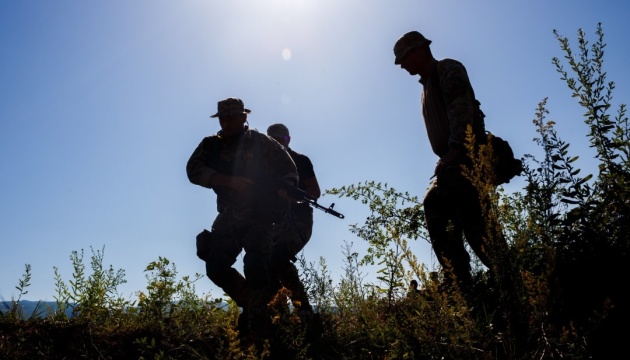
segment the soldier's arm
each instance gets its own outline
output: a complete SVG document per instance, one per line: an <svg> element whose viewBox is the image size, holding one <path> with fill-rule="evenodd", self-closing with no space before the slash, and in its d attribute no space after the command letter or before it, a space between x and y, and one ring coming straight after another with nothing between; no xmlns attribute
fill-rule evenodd
<svg viewBox="0 0 630 360"><path fill-rule="evenodd" d="M209 183L211 188L220 187L226 187L239 192L245 192L254 182L250 179L245 177L228 175L215 172L211 177Z"/></svg>
<svg viewBox="0 0 630 360"><path fill-rule="evenodd" d="M305 192L314 198L317 199L321 196L321 192L316 176L311 177L306 179L302 179L306 187Z"/></svg>
<svg viewBox="0 0 630 360"><path fill-rule="evenodd" d="M222 173L207 165L206 160L211 156L210 152L212 148L212 138L208 137L203 140L194 151L189 160L186 168L188 177L190 182L203 187L211 189L218 187L226 187L241 192L245 191L248 186L252 184L252 180L239 176L233 176Z"/></svg>
<svg viewBox="0 0 630 360"><path fill-rule="evenodd" d="M271 165L276 178L283 181L292 186L297 186L299 178L296 165L286 150L278 143L274 141L269 141L270 150L269 152L271 159Z"/></svg>
<svg viewBox="0 0 630 360"><path fill-rule="evenodd" d="M450 130L449 147L461 149L463 147L467 125L472 123L474 108L474 97L469 79L466 70L462 64L458 62L448 62L444 64L440 82L445 99L450 126Z"/></svg>
<svg viewBox="0 0 630 360"><path fill-rule="evenodd" d="M197 185L208 188L212 188L210 180L217 172L217 171L207 166L203 160L207 158L210 146L208 138L204 138L194 151L188 161L186 167L187 176L190 182Z"/></svg>
<svg viewBox="0 0 630 360"><path fill-rule="evenodd" d="M317 200L321 196L321 192L319 184L316 176L314 170L313 165L311 161L308 157L304 155L304 161L303 165L304 169L300 169L300 173L301 179L305 186L305 192Z"/></svg>

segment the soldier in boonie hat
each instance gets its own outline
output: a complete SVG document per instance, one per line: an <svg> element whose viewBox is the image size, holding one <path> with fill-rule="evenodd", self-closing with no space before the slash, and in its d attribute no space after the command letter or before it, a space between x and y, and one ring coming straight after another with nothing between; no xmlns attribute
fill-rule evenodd
<svg viewBox="0 0 630 360"><path fill-rule="evenodd" d="M228 98L218 102L217 107L218 109L216 114L209 116L212 118L223 116L229 116L243 114L247 114L251 112L249 109L244 108L244 104L242 100L237 98Z"/></svg>
<svg viewBox="0 0 630 360"><path fill-rule="evenodd" d="M205 262L206 275L214 284L222 289L243 310L238 319L237 328L241 338L265 339L271 330L272 319L266 305L273 300L277 282L269 272L273 253L273 224L286 218L291 205L278 191L272 191L271 184L282 183L292 186L297 186L299 178L296 165L287 151L276 141L254 129L250 129L247 120L250 110L245 108L242 100L235 98L227 98L218 102L217 113L210 116L218 119L221 130L213 135L204 137L190 157L186 165L186 173L191 183L214 191L218 213L210 231L205 230L196 237L197 256ZM242 274L234 267L237 257L244 250Z"/></svg>
<svg viewBox="0 0 630 360"><path fill-rule="evenodd" d="M396 65L400 64L401 60L412 50L416 48L431 44L433 42L426 38L420 33L417 31L410 31L399 38L394 46L395 62Z"/></svg>
<svg viewBox="0 0 630 360"><path fill-rule="evenodd" d="M429 40L417 31L410 31L399 38L394 45L395 63L412 76L420 76L419 82L422 86L422 93L420 97L421 111L431 149L438 158L431 181L422 203L430 241L439 263L445 273L443 284L449 286L455 283L465 296L470 295L476 282L472 278L469 248L494 276L501 276L493 262L497 259L509 259L508 246L500 226L489 226L487 216L482 210L491 200L487 191L481 192L465 171L475 171L473 165L480 161L476 148L469 151L466 130L469 125L477 135L485 136L484 120L465 66L457 60L448 58L438 60L432 54ZM521 286L516 283L502 289L508 292ZM454 230L450 223L460 224ZM485 239L493 239L491 247Z"/></svg>

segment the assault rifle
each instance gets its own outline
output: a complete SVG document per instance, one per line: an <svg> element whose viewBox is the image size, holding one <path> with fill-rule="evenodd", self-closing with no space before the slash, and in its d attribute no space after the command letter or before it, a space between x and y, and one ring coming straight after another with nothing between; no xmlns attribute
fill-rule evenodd
<svg viewBox="0 0 630 360"><path fill-rule="evenodd" d="M274 180L264 179L260 181L255 181L260 185L262 185L267 188L280 189L285 190L289 197L297 201L306 203L312 207L334 216L344 220L345 216L337 211L333 210L335 204L333 203L328 207L323 206L317 202L317 199L298 188L290 185L283 181L272 179Z"/></svg>

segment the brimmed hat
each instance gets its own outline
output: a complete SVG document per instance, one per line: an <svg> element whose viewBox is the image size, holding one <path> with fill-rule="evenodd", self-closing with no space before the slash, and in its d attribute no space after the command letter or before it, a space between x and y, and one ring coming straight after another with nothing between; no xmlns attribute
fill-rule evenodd
<svg viewBox="0 0 630 360"><path fill-rule="evenodd" d="M398 39L394 47L395 60L395 64L398 65L404 56L408 54L412 50L422 46L429 45L433 42L427 39L420 33L416 31L412 31L405 34Z"/></svg>
<svg viewBox="0 0 630 360"><path fill-rule="evenodd" d="M237 98L227 98L227 99L219 101L217 105L217 109L218 109L216 114L209 116L212 118L214 118L222 116L226 116L242 114L247 114L251 112L249 109L244 108L244 104L242 100Z"/></svg>
<svg viewBox="0 0 630 360"><path fill-rule="evenodd" d="M279 123L275 124L273 124L268 127L267 131L267 135L274 138L281 138L290 136L288 128L284 125Z"/></svg>

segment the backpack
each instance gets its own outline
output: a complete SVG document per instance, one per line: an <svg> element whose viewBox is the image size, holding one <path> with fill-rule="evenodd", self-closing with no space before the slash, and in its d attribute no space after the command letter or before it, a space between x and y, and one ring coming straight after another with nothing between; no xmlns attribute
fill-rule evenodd
<svg viewBox="0 0 630 360"><path fill-rule="evenodd" d="M514 153L509 143L502 138L493 134L485 129L485 115L481 110L479 101L475 99L475 111L473 123L473 131L478 145L489 143L492 150L492 166L495 177L495 186L509 183L511 179L521 174L523 169L523 165L521 160L515 158Z"/></svg>
<svg viewBox="0 0 630 360"><path fill-rule="evenodd" d="M485 129L485 114L481 111L479 102L476 98L474 101L474 108L472 129L475 136L476 151L478 151L478 146L490 143L492 150L492 168L495 175L495 186L501 185L507 183L513 178L521 174L523 169L523 165L521 160L514 157L513 151L509 143L505 140L493 134ZM432 84L440 84L438 73L442 61L438 61L438 70L432 73ZM445 107L446 105L444 98L440 97L440 98Z"/></svg>

